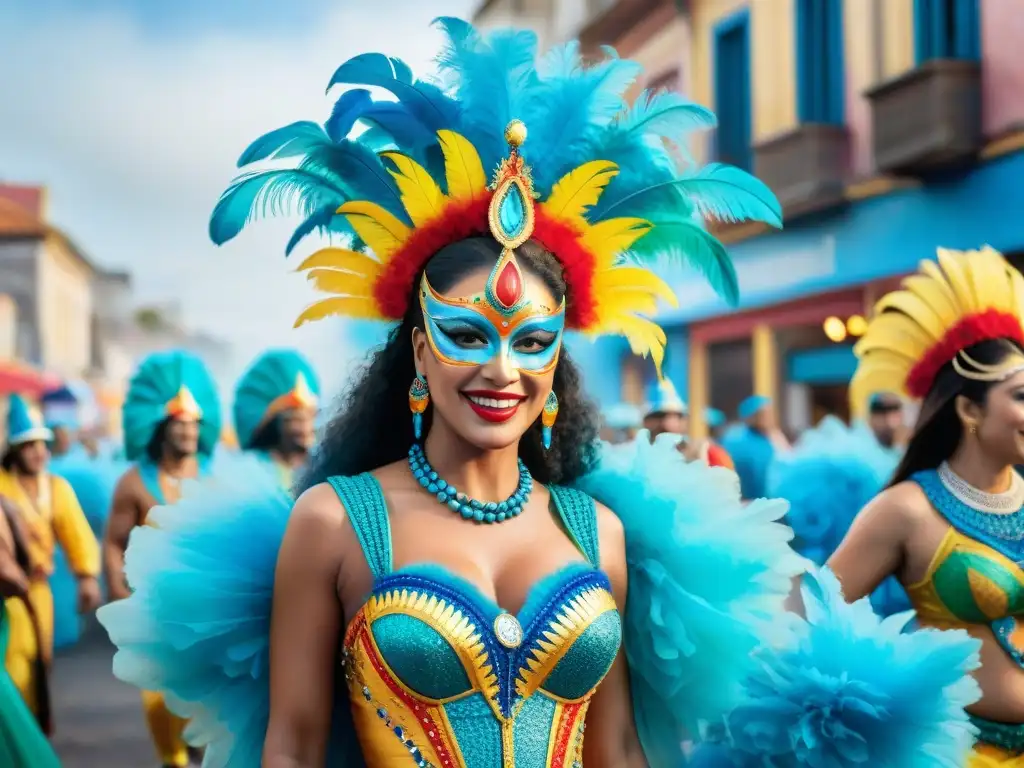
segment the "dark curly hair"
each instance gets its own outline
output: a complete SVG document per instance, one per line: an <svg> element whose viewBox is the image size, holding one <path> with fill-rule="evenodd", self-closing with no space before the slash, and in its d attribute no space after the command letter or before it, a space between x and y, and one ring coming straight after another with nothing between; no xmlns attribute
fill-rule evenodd
<svg viewBox="0 0 1024 768"><path fill-rule="evenodd" d="M425 327L417 294L420 279L417 275L405 319L390 332L386 345L374 352L357 380L343 398L338 412L328 424L305 472L294 489L299 493L334 476L350 476L370 471L405 457L414 439L411 415L408 404L408 389L415 375L412 329ZM543 450L540 419L527 430L519 443L519 454L535 479L543 483L568 483L587 473L595 464L598 433L598 414L583 392L579 372L563 347L554 375L553 388L560 404L550 450ZM433 256L424 269L432 286L442 293L448 290L473 270L493 267L500 255L501 246L491 238L470 238L446 247ZM515 251L521 268L541 279L559 301L567 292L561 266L553 255L531 240ZM429 430L432 408L424 414L424 431Z"/></svg>

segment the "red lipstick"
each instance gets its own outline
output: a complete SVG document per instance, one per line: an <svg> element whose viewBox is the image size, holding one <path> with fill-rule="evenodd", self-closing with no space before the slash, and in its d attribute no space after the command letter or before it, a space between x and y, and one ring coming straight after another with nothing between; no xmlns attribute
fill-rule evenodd
<svg viewBox="0 0 1024 768"><path fill-rule="evenodd" d="M522 395L485 390L472 390L461 393L470 407L480 418L491 423L503 423L511 419L517 412L520 405L526 398Z"/></svg>

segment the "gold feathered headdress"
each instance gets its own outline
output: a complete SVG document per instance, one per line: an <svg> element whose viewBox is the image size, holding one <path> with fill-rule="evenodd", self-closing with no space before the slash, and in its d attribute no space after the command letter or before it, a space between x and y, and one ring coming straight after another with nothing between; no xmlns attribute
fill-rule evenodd
<svg viewBox="0 0 1024 768"><path fill-rule="evenodd" d="M999 381L1024 368L1024 354L1011 355L998 366L981 365L963 351L971 346L985 340L1010 339L1024 346L1024 277L998 252L988 246L976 251L937 250L937 261L922 261L918 273L903 280L903 289L887 294L876 304L873 317L864 336L854 349L861 361L849 389L854 413L863 414L872 395L881 392L895 392L917 399L926 396L942 367L951 363L963 377L985 381Z"/></svg>

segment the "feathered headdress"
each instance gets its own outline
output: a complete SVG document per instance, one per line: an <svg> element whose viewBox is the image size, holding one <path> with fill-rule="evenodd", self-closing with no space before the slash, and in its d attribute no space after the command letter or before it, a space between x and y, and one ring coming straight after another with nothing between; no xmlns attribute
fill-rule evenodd
<svg viewBox="0 0 1024 768"><path fill-rule="evenodd" d="M199 441L199 453L205 456L212 455L221 430L220 405L215 383L204 363L197 357L185 351L170 351L151 354L143 360L130 382L122 410L122 417L126 456L131 462L144 456L147 447L157 429L166 419L174 416L187 415L200 420Z"/></svg>
<svg viewBox="0 0 1024 768"><path fill-rule="evenodd" d="M305 219L288 243L287 252L312 231L346 235L348 247L322 249L299 265L318 289L332 295L304 311L295 325L334 314L391 321L403 318L418 275L434 252L460 239L492 233L502 221L520 235L524 231L559 258L567 281L566 327L588 334L624 334L636 354L651 354L660 369L665 333L648 318L656 312L658 298L674 305L673 291L650 270L658 257L673 256L698 268L726 300L737 301L737 276L722 244L703 228L704 216L725 221L758 220L781 226L780 205L766 186L740 169L718 164L680 171L676 160L685 150L677 143L689 130L714 126L713 113L672 93L644 93L631 107L623 98L641 70L637 64L614 57L585 67L575 41L553 49L537 65L537 36L531 31L503 30L485 36L464 21L444 17L437 22L447 35L435 82L416 80L404 62L378 53L358 55L341 65L327 85L376 87L389 92L395 101L376 101L365 87L344 91L325 125L301 121L261 136L241 155L239 166L270 159L296 158L295 167L253 171L241 175L222 196L211 218L211 238L219 244L233 238L256 213L278 212L295 200Z"/></svg>
<svg viewBox="0 0 1024 768"><path fill-rule="evenodd" d="M320 388L318 379L310 363L298 351L287 349L277 349L264 352L242 376L236 388L233 407L236 434L242 448L249 448L260 429L279 413L290 408L303 407L316 408L319 398Z"/></svg>
<svg viewBox="0 0 1024 768"><path fill-rule="evenodd" d="M1011 355L998 367L987 366L972 359L963 350L983 341L1008 338L1024 346L1024 278L1000 253L987 246L978 251L956 251L938 248L936 261L922 261L918 273L905 279L902 289L886 295L875 305L875 313L866 332L854 350L861 360L850 386L851 405L857 414L863 415L873 395L880 392L894 392L918 399L926 396L942 367L951 362L961 376L977 380L994 381L1004 379L1017 370L1024 370L1024 355Z"/></svg>

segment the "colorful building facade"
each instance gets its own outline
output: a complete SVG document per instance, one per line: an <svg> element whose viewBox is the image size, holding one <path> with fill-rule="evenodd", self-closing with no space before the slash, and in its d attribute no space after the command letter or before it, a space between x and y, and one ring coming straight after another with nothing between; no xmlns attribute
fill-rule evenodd
<svg viewBox="0 0 1024 768"><path fill-rule="evenodd" d="M711 224L728 245L739 275L742 301L733 309L716 298L697 276L681 276L676 285L681 307L659 317L669 335L667 372L687 399L698 435L705 405L733 414L740 400L755 393L772 397L786 426L797 431L827 412L846 415L846 386L855 364L852 347L876 298L941 246L969 249L986 243L1017 259L1024 259L1024 64L1015 42L1024 39L1024 16L1014 4L996 0L621 0L601 3L576 32L586 51L609 45L646 64L647 86L676 88L718 113L718 131L695 137L691 151L701 160L721 160L752 170L775 190L785 210L785 230L770 232L756 226ZM654 370L614 340L574 343L570 348L598 400L639 402Z"/></svg>

